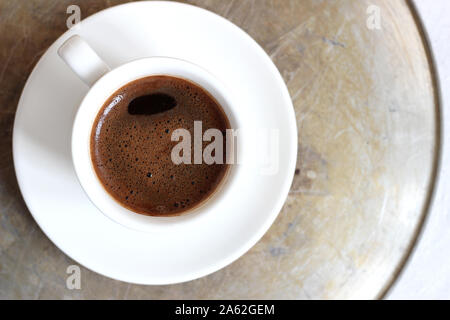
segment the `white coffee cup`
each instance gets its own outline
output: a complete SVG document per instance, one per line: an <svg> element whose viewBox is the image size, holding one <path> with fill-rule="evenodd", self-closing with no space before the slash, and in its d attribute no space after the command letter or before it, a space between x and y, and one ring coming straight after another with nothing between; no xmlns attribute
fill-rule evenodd
<svg viewBox="0 0 450 320"><path fill-rule="evenodd" d="M72 157L75 170L81 186L95 206L105 215L121 225L137 230L146 232L163 231L183 226L190 223L194 223L216 207L222 205L227 193L235 182L236 172L239 166L232 165L222 183L209 199L200 206L179 216L171 217L155 217L138 214L122 206L108 194L97 177L91 158L90 147L90 137L93 124L98 113L108 98L117 90L131 81L153 75L168 75L187 79L197 84L209 92L221 105L229 120L232 128L239 128L240 121L236 106L231 93L216 77L198 65L179 59L167 57L150 57L131 61L111 70L80 36L74 35L65 41L58 50L58 54L67 64L90 88L78 109L73 126L72 135ZM234 148L237 152L237 156L242 157L246 138L242 137Z"/></svg>

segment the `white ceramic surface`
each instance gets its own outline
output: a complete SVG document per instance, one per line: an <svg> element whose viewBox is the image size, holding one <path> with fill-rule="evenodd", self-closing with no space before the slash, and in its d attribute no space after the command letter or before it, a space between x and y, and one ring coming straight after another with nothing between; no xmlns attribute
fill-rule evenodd
<svg viewBox="0 0 450 320"><path fill-rule="evenodd" d="M242 183L242 179L248 179L243 170L239 170L243 165L233 165L216 192L202 205L180 216L168 217L155 217L138 214L122 206L108 194L99 181L92 163L90 148L90 137L93 124L100 109L108 98L121 87L134 80L153 75L169 75L190 80L208 91L219 102L230 121L231 127L235 129L246 127L257 128L259 124L259 118L247 113L247 118L241 116L240 110L241 104L234 100L234 95L231 89L226 87L213 75L199 66L193 64L183 60L165 57L154 57L138 59L124 64L109 72L109 68L105 64L83 39L78 36L72 36L58 49L58 53L77 75L87 84L92 86L88 93L83 100L77 112L72 131L72 158L77 176L84 190L97 208L108 217L124 226L143 232L178 232L179 227L186 233L188 227L192 232L213 226L217 215L228 215L229 219L240 220L238 216L234 217L227 212L238 213L231 205L242 196L237 186ZM241 134L236 149L240 157L251 154L245 150L251 150L252 140ZM257 174L263 171L263 162L255 161L248 164L254 168L249 173ZM246 163L245 159L239 159L240 164ZM262 220L268 216L261 215Z"/></svg>
<svg viewBox="0 0 450 320"><path fill-rule="evenodd" d="M289 94L279 73L268 56L248 35L228 21L203 9L177 3L146 2L116 6L85 19L76 30L112 68L136 59L152 56L164 56L187 60L208 70L233 91L234 99L242 105L238 117L252 119L259 127L279 129L279 172L273 175L258 175L252 170L242 170L239 185L231 191L230 200L194 223L184 225L174 232L140 232L129 229L105 217L87 198L76 178L71 161L70 141L72 125L76 111L88 89L57 55L56 50L64 41L75 33L72 29L58 39L43 56L30 76L22 94L16 116L13 138L13 150L16 173L24 199L35 219L47 236L62 250L76 261L97 272L115 279L142 284L167 284L191 280L214 272L235 260L253 246L269 228L280 210L289 190L295 166L297 142L295 117Z"/></svg>

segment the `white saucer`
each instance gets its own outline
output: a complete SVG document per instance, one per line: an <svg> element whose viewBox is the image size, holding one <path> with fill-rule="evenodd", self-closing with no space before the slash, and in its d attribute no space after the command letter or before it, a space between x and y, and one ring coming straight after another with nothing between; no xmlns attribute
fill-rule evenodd
<svg viewBox="0 0 450 320"><path fill-rule="evenodd" d="M43 231L60 249L77 262L94 271L114 279L141 284L168 284L191 280L216 271L237 259L254 245L272 224L281 208L288 193L295 167L297 144L297 132L294 110L286 87L278 71L266 53L243 31L228 21L208 11L189 5L167 2L139 2L114 7L100 12L84 20L79 29L66 31L44 54L28 79L20 100L14 125L13 144L14 162L19 185L28 208ZM75 33L80 34L112 68L134 59L149 56L166 56L180 58L199 64L219 77L223 83L233 89L237 100L242 102L243 112L251 113L260 118L261 127L279 129L279 172L274 175L258 176L252 175L239 186L241 197L229 205L230 216L218 216L211 228L178 230L173 233L145 233L126 228L105 217L89 200L78 182L73 168L70 151L71 129L76 110L88 89L57 55L56 50L66 39Z"/></svg>

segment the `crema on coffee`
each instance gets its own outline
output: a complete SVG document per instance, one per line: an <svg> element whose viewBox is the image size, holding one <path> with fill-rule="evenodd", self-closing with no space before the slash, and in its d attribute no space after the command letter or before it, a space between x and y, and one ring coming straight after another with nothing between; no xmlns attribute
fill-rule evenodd
<svg viewBox="0 0 450 320"><path fill-rule="evenodd" d="M187 129L194 137L194 121L201 121L203 132L212 127L223 132L231 126L221 106L209 93L199 86L187 80L170 76L160 75L146 77L129 83L118 90L106 101L95 119L91 134L90 148L92 163L99 180L108 193L123 206L137 213L155 216L179 215L203 203L216 189L226 174L229 165L225 163L225 152L223 163L175 164L171 158L171 151L178 142L170 138L175 129ZM202 141L203 149L211 142ZM194 143L190 154L194 154ZM225 138L222 146L225 150Z"/></svg>

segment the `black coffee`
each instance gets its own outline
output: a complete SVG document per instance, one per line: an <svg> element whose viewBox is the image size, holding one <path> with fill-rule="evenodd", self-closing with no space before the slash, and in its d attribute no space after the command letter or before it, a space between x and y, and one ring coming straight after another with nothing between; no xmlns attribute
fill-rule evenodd
<svg viewBox="0 0 450 320"><path fill-rule="evenodd" d="M219 103L206 91L192 82L179 78L168 76L150 76L132 82L119 89L105 102L94 123L91 135L91 156L97 176L108 193L123 206L137 213L156 216L179 215L197 206L211 195L225 176L228 166L225 162L225 152L223 163L205 164L176 164L171 161L171 150L179 141L171 141L171 133L178 128L187 129L194 138L194 121L201 121L203 132L210 128L215 128L223 132L231 126ZM194 143L191 143L191 155L194 156ZM203 149L211 142L203 142ZM222 144L225 150L225 137Z"/></svg>

